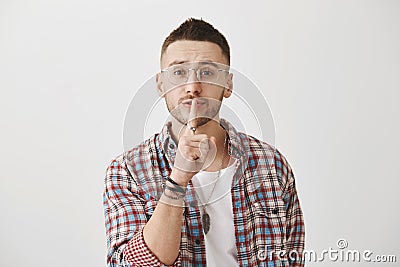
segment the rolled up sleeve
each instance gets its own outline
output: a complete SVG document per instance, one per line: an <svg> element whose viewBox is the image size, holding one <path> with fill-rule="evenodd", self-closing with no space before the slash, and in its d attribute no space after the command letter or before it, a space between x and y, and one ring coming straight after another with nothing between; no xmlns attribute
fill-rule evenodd
<svg viewBox="0 0 400 267"><path fill-rule="evenodd" d="M137 231L132 239L124 249L124 255L127 261L135 264L138 266L148 267L159 266L167 266L158 260L158 259L151 251L147 246L144 240L143 235L143 231ZM168 266L181 267L181 259L180 254L174 264Z"/></svg>
<svg viewBox="0 0 400 267"><path fill-rule="evenodd" d="M151 251L147 246L144 240L142 231L148 220L145 211L145 199L141 197L140 192L122 157L112 161L106 172L105 183L105 187L103 195L103 201L107 242L107 267L128 266L139 266L143 267L152 266L165 266ZM181 257L179 253L178 258L172 266L181 266Z"/></svg>

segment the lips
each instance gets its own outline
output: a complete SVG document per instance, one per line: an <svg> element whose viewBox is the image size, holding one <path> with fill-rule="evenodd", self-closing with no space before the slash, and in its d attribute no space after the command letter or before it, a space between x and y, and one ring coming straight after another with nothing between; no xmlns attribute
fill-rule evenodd
<svg viewBox="0 0 400 267"><path fill-rule="evenodd" d="M206 104L208 102L204 99L202 99L196 98L197 106L201 106ZM189 108L192 104L193 99L187 99L181 102L184 106L189 106Z"/></svg>

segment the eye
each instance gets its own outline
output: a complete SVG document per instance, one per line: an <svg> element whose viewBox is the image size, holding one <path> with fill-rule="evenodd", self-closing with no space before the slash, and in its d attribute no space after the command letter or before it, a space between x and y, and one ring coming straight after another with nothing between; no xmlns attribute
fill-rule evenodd
<svg viewBox="0 0 400 267"><path fill-rule="evenodd" d="M200 75L203 76L204 76L208 77L213 76L214 72L212 70L208 69L203 69L200 71Z"/></svg>
<svg viewBox="0 0 400 267"><path fill-rule="evenodd" d="M186 75L186 71L183 69L174 69L172 73L174 76L182 76Z"/></svg>

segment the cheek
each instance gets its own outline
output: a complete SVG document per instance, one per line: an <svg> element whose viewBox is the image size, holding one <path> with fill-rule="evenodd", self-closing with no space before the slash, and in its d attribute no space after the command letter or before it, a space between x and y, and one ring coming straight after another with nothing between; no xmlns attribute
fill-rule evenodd
<svg viewBox="0 0 400 267"><path fill-rule="evenodd" d="M176 105L179 99L178 94L176 94L175 90L171 90L171 91L165 94L165 98L166 102L170 105Z"/></svg>
<svg viewBox="0 0 400 267"><path fill-rule="evenodd" d="M209 94L208 94L210 98L219 99L217 100L222 100L225 91L223 87L219 86L212 85L208 90Z"/></svg>

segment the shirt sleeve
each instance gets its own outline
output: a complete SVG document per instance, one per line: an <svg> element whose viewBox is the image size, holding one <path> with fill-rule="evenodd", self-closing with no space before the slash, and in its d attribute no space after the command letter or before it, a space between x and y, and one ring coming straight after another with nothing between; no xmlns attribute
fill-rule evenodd
<svg viewBox="0 0 400 267"><path fill-rule="evenodd" d="M289 164L283 156L277 152L277 173L282 176L282 181L285 181L283 195L286 208L286 247L285 251L289 262L289 266L298 267L303 267L305 264L303 254L305 243L305 229L302 210L301 209L299 200L295 184L294 174Z"/></svg>
<svg viewBox="0 0 400 267"><path fill-rule="evenodd" d="M124 254L127 261L135 263L138 266L165 266L158 259L151 251L147 246L144 240L143 235L143 231L139 231L135 233L133 238L124 249ZM181 259L180 254L177 259L172 266L181 266Z"/></svg>
<svg viewBox="0 0 400 267"><path fill-rule="evenodd" d="M111 163L106 172L105 185L103 196L103 200L107 243L107 267L127 266L131 267L138 266L144 267L151 266L165 266L151 251L145 243L142 231L148 219L145 210L145 199L142 197L139 189L127 167L125 162L122 158L118 158ZM180 266L181 262L180 254L172 266Z"/></svg>

